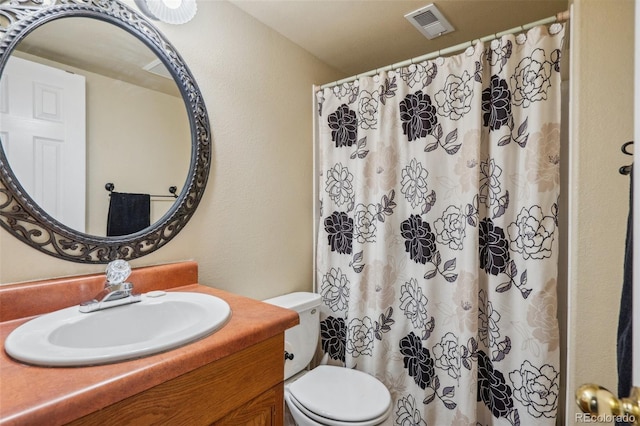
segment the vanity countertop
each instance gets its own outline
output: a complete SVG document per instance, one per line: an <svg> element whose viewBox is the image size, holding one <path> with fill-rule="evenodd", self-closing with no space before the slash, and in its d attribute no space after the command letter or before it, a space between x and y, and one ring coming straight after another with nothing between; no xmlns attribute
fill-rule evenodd
<svg viewBox="0 0 640 426"><path fill-rule="evenodd" d="M296 312L202 285L197 283L197 265L194 261L136 269L130 279L140 293L154 290L183 291L206 293L222 298L231 306L232 317L224 327L206 338L170 351L130 361L97 366L68 368L64 367L49 368L26 365L13 360L2 350L0 354L0 425L48 424L63 424L98 410L270 338L297 324L299 320ZM0 287L0 339L2 345L11 331L34 316L77 304L89 295L97 294L104 281L104 275L91 275L67 279L60 279ZM50 296L60 290L65 297ZM28 317L18 317L18 312L24 312Z"/></svg>

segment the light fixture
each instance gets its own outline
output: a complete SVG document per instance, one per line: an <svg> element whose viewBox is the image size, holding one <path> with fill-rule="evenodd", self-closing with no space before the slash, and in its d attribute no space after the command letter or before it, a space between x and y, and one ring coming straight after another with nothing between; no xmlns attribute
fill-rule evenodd
<svg viewBox="0 0 640 426"><path fill-rule="evenodd" d="M196 0L134 0L139 9L149 18L171 24L182 24L187 22L195 16L197 9Z"/></svg>

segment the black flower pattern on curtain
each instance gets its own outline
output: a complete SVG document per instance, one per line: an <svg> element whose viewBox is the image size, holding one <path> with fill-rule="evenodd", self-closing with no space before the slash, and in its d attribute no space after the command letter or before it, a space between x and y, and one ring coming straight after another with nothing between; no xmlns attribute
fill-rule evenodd
<svg viewBox="0 0 640 426"><path fill-rule="evenodd" d="M329 316L325 320L321 321L320 326L321 342L323 351L329 355L332 359L344 362L345 360L346 336L346 326L344 318Z"/></svg>
<svg viewBox="0 0 640 426"><path fill-rule="evenodd" d="M491 130L499 130L503 125L509 127L512 120L511 97L511 93L509 89L507 81L496 75L492 75L489 87L482 91L483 125Z"/></svg>
<svg viewBox="0 0 640 426"><path fill-rule="evenodd" d="M331 135L336 147L352 146L356 141L357 137L358 121L356 116L356 112L351 110L346 104L342 104L336 111L328 116L328 122L329 126L332 130Z"/></svg>
<svg viewBox="0 0 640 426"><path fill-rule="evenodd" d="M402 126L404 134L408 136L408 141L412 141L426 136L432 133L438 123L436 107L432 104L430 96L422 93L422 91L417 91L416 93L407 95L400 103L400 117L402 121Z"/></svg>
<svg viewBox="0 0 640 426"><path fill-rule="evenodd" d="M431 261L436 251L435 236L428 223L423 221L419 215L412 215L401 224L401 234L405 240L405 251L409 253L410 257L414 262L424 264Z"/></svg>
<svg viewBox="0 0 640 426"><path fill-rule="evenodd" d="M434 361L428 349L422 346L422 340L411 331L407 336L399 341L400 351L403 356L404 367L407 371L409 375L421 389L425 389L431 386L434 375Z"/></svg>
<svg viewBox="0 0 640 426"><path fill-rule="evenodd" d="M352 247L354 224L353 220L346 213L335 211L330 217L325 218L324 223L326 234L327 232L329 246L331 247L331 251L335 251L341 254L352 254Z"/></svg>
<svg viewBox="0 0 640 426"><path fill-rule="evenodd" d="M480 267L485 270L488 274L495 275L505 272L510 260L509 243L505 236L503 229L495 225L490 218L485 218L480 222L479 237L479 243Z"/></svg>
<svg viewBox="0 0 640 426"><path fill-rule="evenodd" d="M511 413L514 408L512 396L512 389L506 382L504 375L499 371L495 369L489 357L481 350L478 353L478 373L477 396L477 401L482 401L489 409L496 418L506 417Z"/></svg>

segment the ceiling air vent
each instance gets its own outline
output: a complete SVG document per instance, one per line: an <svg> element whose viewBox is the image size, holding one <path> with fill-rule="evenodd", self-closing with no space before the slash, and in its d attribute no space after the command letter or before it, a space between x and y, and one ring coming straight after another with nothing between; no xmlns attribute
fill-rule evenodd
<svg viewBox="0 0 640 426"><path fill-rule="evenodd" d="M173 80L173 77L168 70L164 64L158 59L156 59L151 62L143 67L144 70L151 73L168 79Z"/></svg>
<svg viewBox="0 0 640 426"><path fill-rule="evenodd" d="M405 15L405 18L414 26L426 37L429 39L433 39L447 33L453 32L454 28L446 19L433 3Z"/></svg>

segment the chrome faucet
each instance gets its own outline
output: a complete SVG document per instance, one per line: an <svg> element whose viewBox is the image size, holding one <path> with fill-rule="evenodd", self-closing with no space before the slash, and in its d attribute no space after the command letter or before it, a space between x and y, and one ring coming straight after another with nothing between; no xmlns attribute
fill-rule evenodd
<svg viewBox="0 0 640 426"><path fill-rule="evenodd" d="M119 259L109 263L106 270L106 281L104 289L93 299L88 301L82 302L79 306L80 312L85 313L96 311L122 305L134 303L141 301L141 294L133 294L133 284L125 281L131 273L130 265L124 260Z"/></svg>

